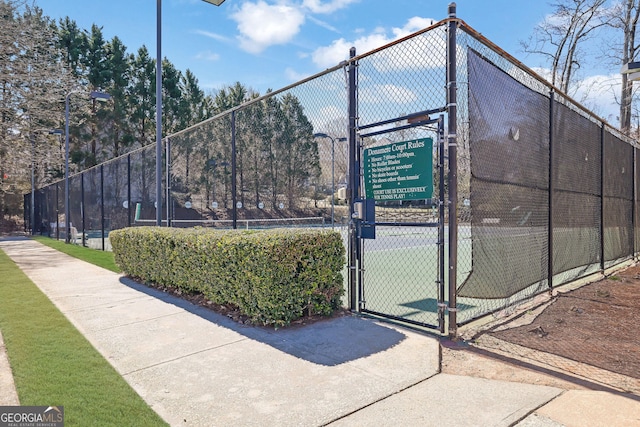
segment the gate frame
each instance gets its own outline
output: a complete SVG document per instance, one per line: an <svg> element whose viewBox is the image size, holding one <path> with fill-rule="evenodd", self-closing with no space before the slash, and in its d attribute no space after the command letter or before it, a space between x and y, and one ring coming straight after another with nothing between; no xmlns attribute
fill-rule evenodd
<svg viewBox="0 0 640 427"><path fill-rule="evenodd" d="M444 112L448 107L437 108L362 126L358 128L350 127L350 137L352 129L354 134L354 141L360 141L366 137L422 126L436 124L437 169L439 170L438 221L434 223L395 223L370 221L359 216L356 204L361 204L365 199L362 172L360 165L360 160L364 147L361 143L350 145L350 177L349 182L352 186L350 196L349 251L349 259L350 307L352 311L367 313L418 326L437 330L443 334L445 330L445 311L448 305L444 302L445 294L445 274L444 270L445 252L444 248L445 220L445 151ZM437 247L438 261L437 277L435 283L437 287L437 325L421 322L367 309L364 294L364 239L360 231L363 226L374 226L376 225L424 227L438 229ZM381 125L388 124L411 119L415 119L413 123L395 128L363 134L358 131L377 127ZM358 86L351 83L355 80L350 80L350 89ZM434 114L439 114L435 120L429 117ZM357 301L353 300L357 294Z"/></svg>
<svg viewBox="0 0 640 427"><path fill-rule="evenodd" d="M446 64L446 80L447 102L446 106L438 109L420 112L401 117L359 127L357 123L358 118L357 103L357 61L355 48L351 48L348 71L349 113L349 175L347 193L350 209L350 216L348 230L348 262L349 308L353 311L368 313L407 323L438 330L441 334L445 333L446 325L448 319L448 335L452 338L457 337L457 258L458 234L457 201L458 196L457 181L457 98L456 33L458 25L455 2L448 5ZM431 325L387 314L367 310L365 306L364 291L363 240L359 235L360 226L379 224L375 221L371 224L358 217L356 205L365 199L361 183L362 177L361 154L364 147L360 142L363 137L389 132L389 130L360 135L361 130L406 119L419 117L425 115L429 118L403 127L403 129L437 123L437 147L439 178L438 223L430 223L410 224L415 226L438 227L438 270L436 284L438 288L437 314L438 318L438 325ZM448 289L445 289L445 273L444 269L445 253L445 222L447 211L449 220L448 249ZM444 124L444 111L447 115L447 131L445 137ZM445 195L445 173L447 173L448 191ZM428 117L436 113L440 113L438 118L433 120ZM447 168L443 163L447 157Z"/></svg>

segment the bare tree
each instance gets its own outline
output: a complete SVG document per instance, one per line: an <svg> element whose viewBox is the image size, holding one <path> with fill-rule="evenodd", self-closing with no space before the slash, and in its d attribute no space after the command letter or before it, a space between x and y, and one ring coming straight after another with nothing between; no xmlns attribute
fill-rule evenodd
<svg viewBox="0 0 640 427"><path fill-rule="evenodd" d="M593 37L598 29L606 25L608 16L604 7L606 0L561 0L551 5L554 9L554 13L546 17L544 21L536 26L533 34L528 41L521 43L525 52L542 55L548 60L550 67L552 84L560 88L563 92L568 93L577 71L582 66L585 59L584 52L581 48L586 41Z"/></svg>
<svg viewBox="0 0 640 427"><path fill-rule="evenodd" d="M55 22L43 15L42 10L17 0L0 0L0 97L0 183L0 208L3 213L16 214L20 209L23 195L30 186L30 172L34 170L36 184L41 184L51 177L51 169L59 168L59 143L55 138L47 137L48 130L59 126L63 115L63 103L65 90L73 83L71 77L63 62L56 44Z"/></svg>
<svg viewBox="0 0 640 427"><path fill-rule="evenodd" d="M623 42L620 49L614 49L611 55L611 49L608 49L608 56L612 57L616 65L623 65L636 60L640 47L637 43L636 38L637 27L640 16L640 0L624 0L614 4L612 8L608 11L608 17L607 21L612 28L619 30L618 35L622 35ZM631 127L633 94L633 87L632 82L627 74L622 74L621 88L619 101L620 107L620 129L624 132L629 132Z"/></svg>

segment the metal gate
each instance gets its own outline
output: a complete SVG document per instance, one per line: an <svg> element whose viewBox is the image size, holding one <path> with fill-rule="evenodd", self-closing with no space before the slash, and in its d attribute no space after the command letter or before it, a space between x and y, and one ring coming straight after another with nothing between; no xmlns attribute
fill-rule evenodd
<svg viewBox="0 0 640 427"><path fill-rule="evenodd" d="M360 127L357 138L360 150L356 164L360 164L357 197L354 203L353 229L353 252L355 256L352 280L356 280L358 307L359 311L439 330L444 333L445 293L445 265L444 140L444 109L420 112ZM374 130L390 124L394 127L384 130ZM378 137L372 145L367 144L374 136ZM408 131L412 138L406 140Z"/></svg>
<svg viewBox="0 0 640 427"><path fill-rule="evenodd" d="M456 155L456 22L450 19L357 59L352 48L348 74L349 98L349 180L348 184L351 219L349 230L349 291L350 309L445 332L445 316L448 312L450 332L455 335L457 222L456 200L457 196ZM383 107L371 107L371 81L384 82L389 91ZM418 58L419 67L397 74L405 58ZM417 93L413 102L404 102L403 95ZM408 105L409 114L401 112L401 104ZM455 18L455 5L449 9L450 18ZM445 125L449 128L445 138ZM454 219L447 223L446 217Z"/></svg>

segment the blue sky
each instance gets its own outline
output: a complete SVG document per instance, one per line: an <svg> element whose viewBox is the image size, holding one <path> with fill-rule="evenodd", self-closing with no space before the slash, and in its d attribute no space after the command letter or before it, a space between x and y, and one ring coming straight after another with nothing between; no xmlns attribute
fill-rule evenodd
<svg viewBox="0 0 640 427"><path fill-rule="evenodd" d="M227 0L219 7L197 0L163 0L162 39L163 56L167 57L182 71L189 69L196 75L202 88L215 90L239 81L244 85L263 93L269 88L278 89L336 64L348 56L348 47L355 45L361 53L427 26L431 19L436 21L446 17L448 0ZM76 21L81 28L90 29L93 22L102 28L106 40L117 35L132 53L145 44L154 58L156 46L156 0L35 0L45 13L57 20L66 16ZM543 66L539 59L522 53L519 41L529 38L536 24L553 10L545 0L457 0L458 16L495 43L531 68ZM618 70L593 70L591 74L617 74Z"/></svg>

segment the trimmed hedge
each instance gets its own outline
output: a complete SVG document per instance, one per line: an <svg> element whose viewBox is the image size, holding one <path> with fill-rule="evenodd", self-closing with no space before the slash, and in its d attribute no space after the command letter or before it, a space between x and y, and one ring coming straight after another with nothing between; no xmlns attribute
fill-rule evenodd
<svg viewBox="0 0 640 427"><path fill-rule="evenodd" d="M344 290L341 270L345 262L345 251L340 234L334 231L295 229L261 230L233 230L219 231L199 228L191 229L180 229L156 227L137 227L111 231L109 236L117 264L128 275L149 283L174 287L190 293L201 293L215 304L235 306L254 323L267 325L282 326L307 314L329 315L339 308Z"/></svg>

